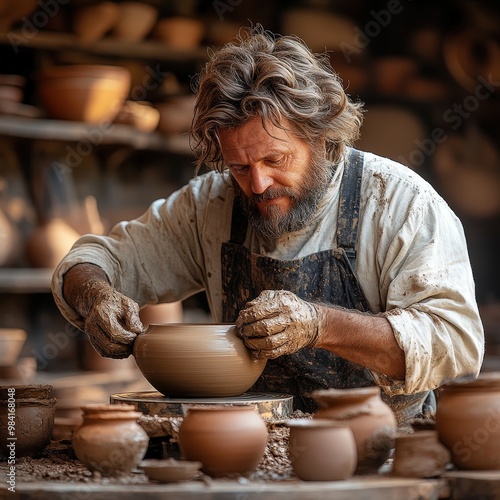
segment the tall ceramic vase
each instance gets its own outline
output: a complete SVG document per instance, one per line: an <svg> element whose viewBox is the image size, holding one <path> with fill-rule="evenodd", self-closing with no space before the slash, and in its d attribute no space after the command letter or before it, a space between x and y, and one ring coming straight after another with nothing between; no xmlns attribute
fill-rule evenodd
<svg viewBox="0 0 500 500"><path fill-rule="evenodd" d="M202 471L213 477L235 474L244 474L252 471L256 468L264 454L267 443L268 433L266 424L253 405L242 405L240 406L215 406L207 407L199 406L189 408L179 429L178 437L181 453L187 460L203 462Z"/></svg>
<svg viewBox="0 0 500 500"><path fill-rule="evenodd" d="M356 443L358 460L356 470L357 474L375 473L388 458L393 447L397 426L395 415L391 409L381 398L379 387L364 387L366 388L342 389L329 389L312 392L312 396L320 407L315 414L315 418L327 418L338 422L351 428Z"/></svg>
<svg viewBox="0 0 500 500"><path fill-rule="evenodd" d="M500 470L500 372L487 372L480 375L476 380L452 383L446 386L439 396L436 415L436 428L440 441L450 450L453 462L456 467L463 470Z"/></svg>
<svg viewBox="0 0 500 500"><path fill-rule="evenodd" d="M128 473L137 466L145 455L149 441L149 436L136 421L143 413L135 411L135 407L131 405L101 404L90 404L82 407L83 413L83 423L75 432L72 440L73 448L78 459L91 471L97 471L104 476L117 476L124 473Z"/></svg>

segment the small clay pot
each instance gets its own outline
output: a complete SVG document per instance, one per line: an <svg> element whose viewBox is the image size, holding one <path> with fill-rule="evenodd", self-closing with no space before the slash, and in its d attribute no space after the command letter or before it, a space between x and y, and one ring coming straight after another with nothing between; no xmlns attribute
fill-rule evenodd
<svg viewBox="0 0 500 500"><path fill-rule="evenodd" d="M392 410L381 398L379 387L364 387L366 388L342 389L329 389L312 392L313 399L318 403L320 407L315 414L315 418L328 418L351 428L356 442L358 460L356 474L376 473L379 468L389 457L394 441L397 425L395 416Z"/></svg>
<svg viewBox="0 0 500 500"><path fill-rule="evenodd" d="M27 456L34 457L44 450L51 440L54 421L56 398L48 398L53 386L47 385L12 385L0 387L0 459L17 458Z"/></svg>
<svg viewBox="0 0 500 500"><path fill-rule="evenodd" d="M26 340L27 336L26 330L18 329L0 328L0 367L9 367L15 364Z"/></svg>
<svg viewBox="0 0 500 500"><path fill-rule="evenodd" d="M166 45L173 49L186 50L193 49L198 47L204 35L205 28L203 22L198 19L181 16L174 16L168 18L160 19L156 24L154 31L154 36L158 39L162 40Z"/></svg>
<svg viewBox="0 0 500 500"><path fill-rule="evenodd" d="M93 404L83 406L83 423L74 433L72 441L74 450L77 457L90 471L97 471L104 476L116 476L121 474L128 473L138 465L145 455L149 441L148 435L136 421L143 413L135 411L134 405Z"/></svg>
<svg viewBox="0 0 500 500"><path fill-rule="evenodd" d="M167 459L152 459L144 460L140 463L140 467L145 473L150 480L161 482L177 482L191 480L197 475L202 465L202 462L195 462L179 460L169 458Z"/></svg>
<svg viewBox="0 0 500 500"><path fill-rule="evenodd" d="M198 406L189 408L179 429L178 437L181 454L186 459L190 461L200 461L203 465L201 470L208 475L215 477L238 473L242 474L254 471L263 456L267 443L268 433L266 424L253 405L237 406L205 407Z"/></svg>
<svg viewBox="0 0 500 500"><path fill-rule="evenodd" d="M127 1L119 4L119 14L113 32L113 36L118 39L136 42L140 41L146 37L153 27L158 17L158 12L157 8L144 2L134 1Z"/></svg>
<svg viewBox="0 0 500 500"><path fill-rule="evenodd" d="M184 96L179 96L171 98L164 102L154 104L160 113L159 122L157 128L158 132L168 135L173 134L181 134L189 131L193 117L195 104L196 100L195 96L188 95Z"/></svg>
<svg viewBox="0 0 500 500"><path fill-rule="evenodd" d="M328 419L294 419L286 422L290 430L288 452L293 471L301 479L307 481L332 481L343 480L349 477L354 473L357 463L357 456L356 443L351 429Z"/></svg>
<svg viewBox="0 0 500 500"><path fill-rule="evenodd" d="M139 335L134 342L133 352L137 365L148 382L165 396L178 397L228 397L241 395L251 387L262 373L266 364L266 360L255 360L242 341L237 335L235 326L231 324L209 324L169 323L171 324L151 325L146 332Z"/></svg>
<svg viewBox="0 0 500 500"><path fill-rule="evenodd" d="M500 412L500 372L484 372L475 380L452 383L444 387L438 399L436 415L436 429L440 440L450 451L452 455L452 462L457 468L465 470L500 470L500 427L498 419Z"/></svg>
<svg viewBox="0 0 500 500"><path fill-rule="evenodd" d="M404 434L396 436L392 474L396 476L409 477L426 478L437 477L444 473L445 467L451 460L451 455L448 449L444 445L439 442L437 431L429 430L410 434Z"/></svg>
<svg viewBox="0 0 500 500"><path fill-rule="evenodd" d="M73 24L73 29L78 39L84 42L94 42L100 39L115 26L120 16L120 5L111 1L103 1L96 4L83 5L77 8L74 15Z"/></svg>

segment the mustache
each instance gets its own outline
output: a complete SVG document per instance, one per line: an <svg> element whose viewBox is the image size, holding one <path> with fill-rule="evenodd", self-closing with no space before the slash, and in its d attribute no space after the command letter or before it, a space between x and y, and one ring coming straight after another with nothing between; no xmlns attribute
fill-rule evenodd
<svg viewBox="0 0 500 500"><path fill-rule="evenodd" d="M289 188L267 188L263 193L259 194L254 194L248 197L249 203L255 203L268 201L284 196L289 196L292 200L295 199L296 195L295 191Z"/></svg>

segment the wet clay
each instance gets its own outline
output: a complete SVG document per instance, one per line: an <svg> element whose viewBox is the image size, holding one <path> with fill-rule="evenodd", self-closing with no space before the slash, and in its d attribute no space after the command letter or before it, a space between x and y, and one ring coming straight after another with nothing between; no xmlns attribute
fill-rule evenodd
<svg viewBox="0 0 500 500"><path fill-rule="evenodd" d="M319 322L319 312L316 306L301 299L292 292L282 290L278 291L265 290L254 300L247 303L245 308L240 313L236 323L240 334L244 338L246 346L255 351L254 355L259 358L264 357L276 358L283 355L295 353L301 348L314 346L318 338Z"/></svg>
<svg viewBox="0 0 500 500"><path fill-rule="evenodd" d="M266 360L256 360L237 335L235 326L231 324L206 324L172 323L161 325L151 325L145 333L139 335L134 344L134 356L138 366L145 378L163 395L173 397L224 397L239 396L249 389L260 376L266 365Z"/></svg>

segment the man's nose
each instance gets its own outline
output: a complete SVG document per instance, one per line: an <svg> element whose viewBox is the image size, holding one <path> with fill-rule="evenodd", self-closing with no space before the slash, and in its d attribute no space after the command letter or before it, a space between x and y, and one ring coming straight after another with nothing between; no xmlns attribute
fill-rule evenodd
<svg viewBox="0 0 500 500"><path fill-rule="evenodd" d="M254 166L250 167L250 171L251 179L250 177L251 185L251 189L254 194L262 194L269 187L273 184L273 180L265 168L261 168Z"/></svg>

